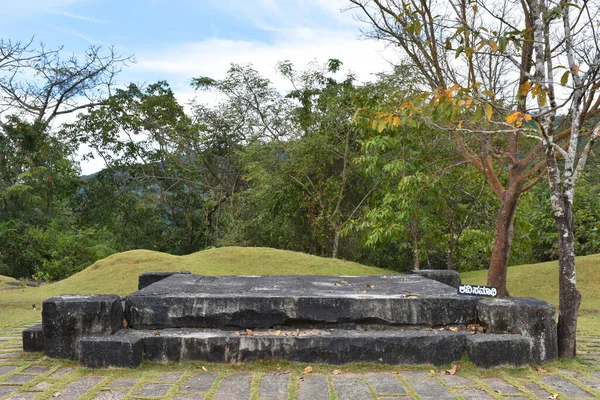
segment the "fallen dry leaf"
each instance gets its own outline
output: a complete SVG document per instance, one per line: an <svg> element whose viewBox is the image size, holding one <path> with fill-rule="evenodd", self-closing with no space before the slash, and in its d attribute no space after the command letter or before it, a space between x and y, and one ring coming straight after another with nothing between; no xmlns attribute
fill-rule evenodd
<svg viewBox="0 0 600 400"><path fill-rule="evenodd" d="M362 294L366 294L368 292L366 290L362 290L361 292Z"/></svg>
<svg viewBox="0 0 600 400"><path fill-rule="evenodd" d="M343 279L340 283L343 285L348 284L348 282L344 280Z"/></svg>
<svg viewBox="0 0 600 400"><path fill-rule="evenodd" d="M436 372L437 371L433 370L428 371L432 374L436 374Z"/></svg>
<svg viewBox="0 0 600 400"><path fill-rule="evenodd" d="M56 392L53 394L53 398L54 396L55 398L61 396L61 392Z"/></svg>
<svg viewBox="0 0 600 400"><path fill-rule="evenodd" d="M551 399L557 399L558 395L559 394L553 394L551 395L550 395L546 398Z"/></svg>
<svg viewBox="0 0 600 400"><path fill-rule="evenodd" d="M279 371L281 370L281 366L279 365L278 364L276 370Z"/></svg>
<svg viewBox="0 0 600 400"><path fill-rule="evenodd" d="M453 332L458 332L460 329L457 327L450 327L449 330Z"/></svg>
<svg viewBox="0 0 600 400"><path fill-rule="evenodd" d="M311 373L313 369L311 369L313 368L309 366L305 368L304 367L303 374L307 375Z"/></svg>
<svg viewBox="0 0 600 400"><path fill-rule="evenodd" d="M451 369L444 371L449 375L455 375L458 367L456 364L453 364L451 368Z"/></svg>
<svg viewBox="0 0 600 400"><path fill-rule="evenodd" d="M547 373L548 371L543 368L539 367L538 366L537 371L540 373Z"/></svg>
<svg viewBox="0 0 600 400"><path fill-rule="evenodd" d="M122 325L124 329L127 329L128 327L128 323L126 319L124 319Z"/></svg>
<svg viewBox="0 0 600 400"><path fill-rule="evenodd" d="M366 286L364 287L369 288L373 288L376 286L373 284L366 284Z"/></svg>
<svg viewBox="0 0 600 400"><path fill-rule="evenodd" d="M246 331L245 335L248 336L254 336L254 332L250 329L246 329Z"/></svg>
<svg viewBox="0 0 600 400"><path fill-rule="evenodd" d="M240 333L239 332L235 332L236 337L237 336L240 336Z"/></svg>
<svg viewBox="0 0 600 400"><path fill-rule="evenodd" d="M337 375L342 374L342 371L339 369L334 369L332 372L333 375Z"/></svg>
<svg viewBox="0 0 600 400"><path fill-rule="evenodd" d="M208 371L206 367L202 366L201 368L204 372L208 372Z"/></svg>
<svg viewBox="0 0 600 400"><path fill-rule="evenodd" d="M159 336L162 334L158 331L154 333L155 336Z"/></svg>

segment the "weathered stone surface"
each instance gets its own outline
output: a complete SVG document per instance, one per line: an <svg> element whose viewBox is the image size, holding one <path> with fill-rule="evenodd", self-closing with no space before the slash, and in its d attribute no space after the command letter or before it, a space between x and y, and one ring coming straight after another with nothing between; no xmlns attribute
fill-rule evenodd
<svg viewBox="0 0 600 400"><path fill-rule="evenodd" d="M262 400L288 400L288 390L289 376L286 374L281 374L279 375L267 375L262 378L260 383L259 394L259 398Z"/></svg>
<svg viewBox="0 0 600 400"><path fill-rule="evenodd" d="M594 396L578 387L578 386L564 378L559 376L545 376L540 379L540 381L553 388L567 397L572 398L594 398Z"/></svg>
<svg viewBox="0 0 600 400"><path fill-rule="evenodd" d="M551 394L536 383L532 382L524 382L523 385L527 390L531 392L536 396L541 399L549 399L551 395Z"/></svg>
<svg viewBox="0 0 600 400"><path fill-rule="evenodd" d="M173 275L128 296L125 305L126 316L132 328L141 329L194 327L199 328L216 328L231 327L257 329L296 324L300 321L307 324L321 325L354 322L358 323L439 326L464 323L474 319L477 299L458 295L453 288L435 281L416 275L400 275L357 277L288 276L254 277L204 277L178 274ZM406 296L417 292L419 296Z"/></svg>
<svg viewBox="0 0 600 400"><path fill-rule="evenodd" d="M252 378L247 376L235 376L223 379L214 397L214 400L247 400L250 398L251 390L251 382Z"/></svg>
<svg viewBox="0 0 600 400"><path fill-rule="evenodd" d="M27 383L35 379L36 377L31 375L15 374L14 374L4 380L3 383L12 384L22 384Z"/></svg>
<svg viewBox="0 0 600 400"><path fill-rule="evenodd" d="M120 378L111 382L104 387L107 388L112 389L125 388L130 388L134 386L139 380L140 379L132 378Z"/></svg>
<svg viewBox="0 0 600 400"><path fill-rule="evenodd" d="M493 334L476 334L467 336L466 348L468 357L477 367L488 368L507 364L516 366L529 363L531 359L531 339L521 335Z"/></svg>
<svg viewBox="0 0 600 400"><path fill-rule="evenodd" d="M459 275L457 271L451 270L433 270L425 270L413 271L413 273L417 274L426 278L434 280L452 287L457 288L461 284L461 280Z"/></svg>
<svg viewBox="0 0 600 400"><path fill-rule="evenodd" d="M323 376L308 376L300 381L298 389L298 400L330 400L329 391L329 387L327 377Z"/></svg>
<svg viewBox="0 0 600 400"><path fill-rule="evenodd" d="M333 386L339 400L364 400L373 398L368 388L359 374L348 374L346 375L337 375L333 377Z"/></svg>
<svg viewBox="0 0 600 400"><path fill-rule="evenodd" d="M80 346L81 350L80 361L86 366L92 368L102 368L111 366L129 368L135 368L139 366L142 360L142 336L136 332L131 330L122 330L113 335L94 335L84 336L80 341Z"/></svg>
<svg viewBox="0 0 600 400"><path fill-rule="evenodd" d="M0 376L7 374L15 370L18 367L12 366L0 366Z"/></svg>
<svg viewBox="0 0 600 400"><path fill-rule="evenodd" d="M456 392L460 395L466 400L494 400L494 397L482 390L478 389L456 389Z"/></svg>
<svg viewBox="0 0 600 400"><path fill-rule="evenodd" d="M50 367L33 365L34 366L31 366L22 371L23 373L30 374L40 374L48 372L51 368Z"/></svg>
<svg viewBox="0 0 600 400"><path fill-rule="evenodd" d="M467 386L475 386L474 382L467 378L461 376L455 375L448 375L444 373L445 374L440 374L439 377L443 380L445 385L448 386L452 387Z"/></svg>
<svg viewBox="0 0 600 400"><path fill-rule="evenodd" d="M145 384L142 388L138 389L134 394L134 396L139 397L160 397L165 396L171 387L171 385L165 384Z"/></svg>
<svg viewBox="0 0 600 400"><path fill-rule="evenodd" d="M488 378L481 380L489 387L496 392L502 394L518 394L520 393L519 389L512 385L501 379L495 378Z"/></svg>
<svg viewBox="0 0 600 400"><path fill-rule="evenodd" d="M32 392L22 392L14 395L6 399L7 400L33 400L40 393ZM2 396L1 392L0 394L0 398Z"/></svg>
<svg viewBox="0 0 600 400"><path fill-rule="evenodd" d="M254 331L252 336L238 335L230 331L204 330L181 330L167 329L159 331L146 331L143 343L145 357L152 361L184 361L199 360L211 362L244 362L259 359L282 358L300 362L310 362L340 364L352 362L380 362L390 364L415 364L428 363L439 365L459 360L464 352L466 332L458 332L410 330L394 330L372 331L300 331L299 335L295 331L283 331L279 336L263 331Z"/></svg>
<svg viewBox="0 0 600 400"><path fill-rule="evenodd" d="M213 386L214 382L218 375L214 373L201 373L195 375L191 377L183 383L180 389L183 392L190 392L205 393L209 391Z"/></svg>
<svg viewBox="0 0 600 400"><path fill-rule="evenodd" d="M422 400L455 400L456 398L452 393L447 390L443 385L436 381L432 380L416 380L410 382L410 386L412 386L415 390Z"/></svg>
<svg viewBox="0 0 600 400"><path fill-rule="evenodd" d="M123 313L120 296L116 295L64 295L51 298L43 302L43 309L42 313L44 338L45 344L44 352L47 356L57 358L78 359L79 353L78 341L81 337L90 334L113 333L122 327L123 319Z"/></svg>
<svg viewBox="0 0 600 400"><path fill-rule="evenodd" d="M53 386L53 383L44 381L40 382L33 387L33 390L40 391L44 391L48 389Z"/></svg>
<svg viewBox="0 0 600 400"><path fill-rule="evenodd" d="M518 333L531 339L531 361L538 364L551 361L557 358L557 336L555 316L555 307L541 300L530 298L514 298L510 299L487 299L479 300L477 306L478 318L487 325L488 333Z"/></svg>
<svg viewBox="0 0 600 400"><path fill-rule="evenodd" d="M189 271L164 272L159 271L146 271L139 276L138 283L138 290L144 289L146 287L168 277L175 274L191 274L191 272Z"/></svg>
<svg viewBox="0 0 600 400"><path fill-rule="evenodd" d="M176 371L172 372L167 372L162 374L158 377L154 379L155 382L166 383L173 383L177 381L183 374L183 372L179 371Z"/></svg>
<svg viewBox="0 0 600 400"><path fill-rule="evenodd" d="M42 324L38 324L23 331L22 334L23 351L30 352L44 352L44 338Z"/></svg>
<svg viewBox="0 0 600 400"><path fill-rule="evenodd" d="M56 371L52 374L49 376L52 378L61 378L73 372L74 370L73 368L65 367L66 368L62 368Z"/></svg>
<svg viewBox="0 0 600 400"><path fill-rule="evenodd" d="M0 385L0 397L3 397L8 395L20 388L17 386L6 386Z"/></svg>
<svg viewBox="0 0 600 400"><path fill-rule="evenodd" d="M127 391L118 391L113 390L109 391L103 391L98 394L94 399L95 400L120 400L124 398L127 394Z"/></svg>
<svg viewBox="0 0 600 400"><path fill-rule="evenodd" d="M376 393L380 395L397 394L406 394L406 391L403 385L396 377L396 376L390 373L370 373L365 375L365 377Z"/></svg>

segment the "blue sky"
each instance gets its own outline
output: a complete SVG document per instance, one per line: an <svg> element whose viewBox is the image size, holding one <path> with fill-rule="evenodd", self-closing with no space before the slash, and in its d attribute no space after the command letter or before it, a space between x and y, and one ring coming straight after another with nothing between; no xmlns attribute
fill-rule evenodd
<svg viewBox="0 0 600 400"><path fill-rule="evenodd" d="M150 82L166 78L183 97L189 96L187 83L192 76L223 76L230 62L251 63L265 75L273 74L276 61L290 59L300 67L314 59L325 61L329 58L340 58L347 68L355 72L363 79L369 79L370 74L387 68L387 60L394 61L394 54L384 50L381 43L360 39L360 24L353 17L352 12L339 12L349 4L341 0L73 0L0 0L0 38L26 41L33 36L51 46L64 45L67 51L77 53L91 45L114 46L121 54L134 54L137 62L121 74L120 81Z"/></svg>
<svg viewBox="0 0 600 400"><path fill-rule="evenodd" d="M350 70L362 80L370 80L372 74L389 68L389 63L397 60L395 52L377 41L360 39L360 28L365 26L355 20L352 12L339 12L349 4L343 0L82 0L0 0L0 38L27 41L35 35L35 42L43 42L51 47L64 45L67 52L82 53L89 45L112 46L121 54L135 56L136 63L124 69L118 78L119 83L148 83L167 79L182 104L197 96L189 86L190 78L200 76L219 78L224 76L230 63L251 63L262 74L270 78L278 88L286 86L284 80L276 75L275 66L278 61L290 60L301 69L313 60L324 62L330 58L339 58L344 64L343 74ZM82 164L83 173L88 173L100 167Z"/></svg>

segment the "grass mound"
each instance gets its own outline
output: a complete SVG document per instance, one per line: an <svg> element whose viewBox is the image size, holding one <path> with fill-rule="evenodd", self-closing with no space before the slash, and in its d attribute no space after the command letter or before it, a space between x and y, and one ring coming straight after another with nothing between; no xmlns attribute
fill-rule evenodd
<svg viewBox="0 0 600 400"><path fill-rule="evenodd" d="M184 256L176 256L148 250L136 250L115 254L97 262L86 269L62 281L36 288L21 288L12 290L0 291L0 307L4 308L0 316L0 327L39 319L39 309L42 301L53 296L64 294L101 294L105 293L125 295L137 290L138 276L145 271L170 271L187 270L199 275L378 275L390 273L388 270L366 266L352 262L314 256L302 253L266 248L225 247L203 251ZM38 311L32 311L34 303Z"/></svg>

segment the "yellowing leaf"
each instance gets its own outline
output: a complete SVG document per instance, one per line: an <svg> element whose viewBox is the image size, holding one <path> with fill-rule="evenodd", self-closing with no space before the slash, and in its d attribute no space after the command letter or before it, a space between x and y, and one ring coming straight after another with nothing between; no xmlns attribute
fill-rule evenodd
<svg viewBox="0 0 600 400"><path fill-rule="evenodd" d="M455 364L453 364L451 368L451 369L444 371L449 375L455 375L458 368L459 367Z"/></svg>
<svg viewBox="0 0 600 400"><path fill-rule="evenodd" d="M464 121L462 120L460 120L457 127L458 129L462 129L462 126Z"/></svg>
<svg viewBox="0 0 600 400"><path fill-rule="evenodd" d="M576 64L573 68L573 72L576 73L578 73L580 69L581 68L577 65Z"/></svg>
<svg viewBox="0 0 600 400"><path fill-rule="evenodd" d="M569 78L570 71L565 71L561 78L561 86L565 87L568 82L568 78Z"/></svg>
<svg viewBox="0 0 600 400"><path fill-rule="evenodd" d="M489 44L492 50L492 52L496 52L498 50L498 46L496 42L494 41L490 41Z"/></svg>
<svg viewBox="0 0 600 400"><path fill-rule="evenodd" d="M399 118L401 117L395 116L393 119L392 123L394 127L398 127L400 123L401 119Z"/></svg>
<svg viewBox="0 0 600 400"><path fill-rule="evenodd" d="M510 124L514 124L516 121L520 120L522 113L518 112L516 112L506 117L506 121Z"/></svg>
<svg viewBox="0 0 600 400"><path fill-rule="evenodd" d="M385 128L387 124L385 119L381 119L378 121L377 130L380 134Z"/></svg>
<svg viewBox="0 0 600 400"><path fill-rule="evenodd" d="M473 100L471 99L467 99L465 102L465 106L467 109L470 108L471 105Z"/></svg>
<svg viewBox="0 0 600 400"><path fill-rule="evenodd" d="M309 366L305 368L304 367L303 374L307 375L311 373L313 371L312 367Z"/></svg>
<svg viewBox="0 0 600 400"><path fill-rule="evenodd" d="M524 114L524 116L523 116L526 122L530 122L532 120L532 116L528 114Z"/></svg>
<svg viewBox="0 0 600 400"><path fill-rule="evenodd" d="M488 121L492 121L491 120L493 116L493 108L490 103L486 104L486 116L488 120Z"/></svg>
<svg viewBox="0 0 600 400"><path fill-rule="evenodd" d="M532 84L530 81L526 81L520 88L520 91L523 96L526 96L529 92L532 86Z"/></svg>
<svg viewBox="0 0 600 400"><path fill-rule="evenodd" d="M333 375L337 375L342 374L342 371L338 369L334 369L332 372Z"/></svg>
<svg viewBox="0 0 600 400"><path fill-rule="evenodd" d="M202 366L201 369L205 372L207 372L208 371L206 367Z"/></svg>

